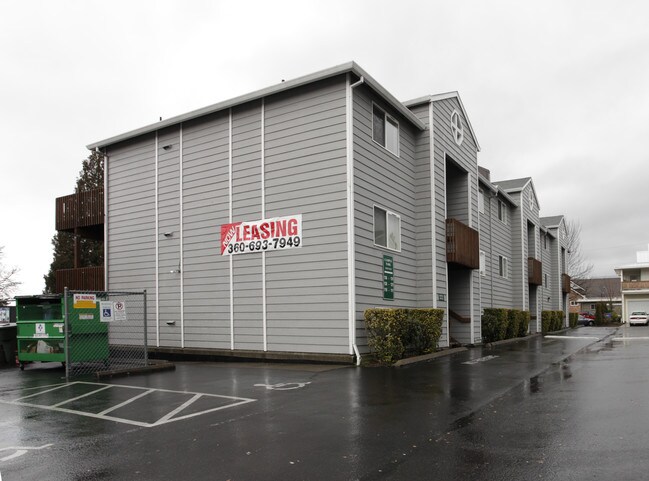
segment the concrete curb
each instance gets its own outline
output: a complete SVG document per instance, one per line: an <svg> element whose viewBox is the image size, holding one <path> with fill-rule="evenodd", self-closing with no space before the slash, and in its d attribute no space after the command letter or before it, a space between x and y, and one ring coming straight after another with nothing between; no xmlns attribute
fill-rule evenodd
<svg viewBox="0 0 649 481"><path fill-rule="evenodd" d="M393 364L393 367L400 367L412 364L450 355L461 352L467 351L469 349L466 347L458 347L456 348L452 348L428 354L402 359Z"/></svg>
<svg viewBox="0 0 649 481"><path fill-rule="evenodd" d="M175 370L175 364L167 361L159 360L149 360L149 364L147 366L108 370L104 371L99 371L95 373L96 379L103 379L115 377L127 376L172 370Z"/></svg>
<svg viewBox="0 0 649 481"><path fill-rule="evenodd" d="M524 337L520 337L491 342L492 343L486 343L482 345L488 348L498 346L514 343L521 341L523 341L537 337L543 335L540 333L534 333L536 334L531 334ZM556 332L561 332L560 330Z"/></svg>

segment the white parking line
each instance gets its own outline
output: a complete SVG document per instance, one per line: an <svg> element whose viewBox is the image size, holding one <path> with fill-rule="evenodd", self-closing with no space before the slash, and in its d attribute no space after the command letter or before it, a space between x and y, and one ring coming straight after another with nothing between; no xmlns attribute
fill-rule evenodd
<svg viewBox="0 0 649 481"><path fill-rule="evenodd" d="M625 341L644 340L649 340L649 337L645 336L643 337L622 337L612 338L612 341Z"/></svg>
<svg viewBox="0 0 649 481"><path fill-rule="evenodd" d="M143 427L153 427L164 424L194 417L256 401L255 399L195 392L148 388L126 385L96 383L79 381L74 383L45 386L40 387L45 389L35 393L8 401L0 400L0 403L30 407L78 415L98 419L111 421ZM191 397L179 406L152 422L148 422L108 415L108 413L113 412L138 400L148 395L157 392L182 395ZM60 407L65 404L82 399L89 399L94 395L112 388L125 388L135 391L143 391L133 395L128 399L98 413L95 413ZM71 397L53 405L24 401L40 395L60 390L64 388L74 386L99 386L99 388L78 396ZM221 405L184 415L178 415L200 399L213 399ZM152 409L147 409L144 415L149 415ZM226 400L226 404L220 404L218 400Z"/></svg>
<svg viewBox="0 0 649 481"><path fill-rule="evenodd" d="M545 338L550 339L575 339L592 340L596 340L600 342L601 338L593 336L568 336L550 335L546 335Z"/></svg>

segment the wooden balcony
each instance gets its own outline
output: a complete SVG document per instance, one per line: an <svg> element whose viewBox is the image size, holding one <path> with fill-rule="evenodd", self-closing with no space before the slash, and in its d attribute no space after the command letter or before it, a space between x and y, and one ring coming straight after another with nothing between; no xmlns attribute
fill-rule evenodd
<svg viewBox="0 0 649 481"><path fill-rule="evenodd" d="M73 232L85 238L99 240L103 240L104 210L104 193L103 188L98 188L87 191L58 198L56 200L56 230L60 231Z"/></svg>
<svg viewBox="0 0 649 481"><path fill-rule="evenodd" d="M472 269L478 269L480 265L479 254L479 233L456 219L446 219L446 242L447 262L453 264Z"/></svg>
<svg viewBox="0 0 649 481"><path fill-rule="evenodd" d="M633 290L649 289L649 281L625 281L621 283L622 290L626 291Z"/></svg>
<svg viewBox="0 0 649 481"><path fill-rule="evenodd" d="M104 291L104 266L97 267L89 267L73 269L56 270L56 293L63 294L65 286L72 290L79 290Z"/></svg>
<svg viewBox="0 0 649 481"><path fill-rule="evenodd" d="M571 291L571 285L570 276L567 274L562 274L561 277L561 283L562 291L565 295L565 293L570 293Z"/></svg>
<svg viewBox="0 0 649 481"><path fill-rule="evenodd" d="M532 257L528 257L528 284L538 286L542 285L542 262Z"/></svg>

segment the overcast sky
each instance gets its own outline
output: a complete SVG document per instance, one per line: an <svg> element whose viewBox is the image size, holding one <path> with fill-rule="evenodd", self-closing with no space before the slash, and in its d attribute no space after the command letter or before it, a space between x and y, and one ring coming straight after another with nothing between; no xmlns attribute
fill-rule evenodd
<svg viewBox="0 0 649 481"><path fill-rule="evenodd" d="M72 193L89 143L155 122L287 80L353 60L401 101L454 90L459 91L481 146L479 163L492 171L492 181L532 176L539 197L542 217L563 214L582 225L582 253L594 266L593 275L614 275L613 267L635 261L635 251L648 249L649 233L649 4L646 0L440 1L370 0L276 1L56 1L0 0L0 123L1 141L0 246L4 246L5 265L20 267L21 294L40 294L52 257L51 239L55 231L55 198Z"/></svg>

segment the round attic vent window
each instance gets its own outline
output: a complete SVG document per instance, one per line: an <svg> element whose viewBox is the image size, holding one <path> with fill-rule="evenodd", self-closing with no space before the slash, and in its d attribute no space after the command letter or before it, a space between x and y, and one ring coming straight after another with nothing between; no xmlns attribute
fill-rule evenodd
<svg viewBox="0 0 649 481"><path fill-rule="evenodd" d="M461 117L457 111L453 111L451 118L451 128L452 134L455 142L459 147L462 143L464 138L464 133L462 121Z"/></svg>

